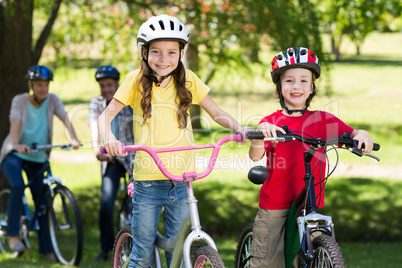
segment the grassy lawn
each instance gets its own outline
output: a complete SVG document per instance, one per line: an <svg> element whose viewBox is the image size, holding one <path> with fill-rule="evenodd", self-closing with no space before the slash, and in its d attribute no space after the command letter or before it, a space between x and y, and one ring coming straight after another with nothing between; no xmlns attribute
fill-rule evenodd
<svg viewBox="0 0 402 268"><path fill-rule="evenodd" d="M338 238L348 267L399 267L402 256L398 253L402 243L402 235L400 225L402 218L402 182L384 179L359 179L335 178L328 183L327 189L326 208L322 212L333 216ZM210 234L216 241L218 248L227 267L233 267L234 258L238 236L245 225L254 219L257 210L259 187L251 184L245 179L246 171L230 170L215 170L209 177L194 184L195 193L199 203L199 207L203 229ZM84 222L84 253L80 267L110 267L110 263L104 264L97 264L93 262L99 250L99 232L97 226L97 219L100 181L97 163L86 164L82 163L63 163L54 161L52 166L54 174L61 177L63 181L74 193L78 202ZM31 238L32 250L26 253L20 258L14 259L9 256L0 256L1 267L60 267L60 265L54 264L41 258L37 252L36 234L32 233ZM76 170L82 171L77 175Z"/></svg>
<svg viewBox="0 0 402 268"><path fill-rule="evenodd" d="M401 115L402 93L399 73L402 74L402 51L394 46L402 41L402 34L371 34L362 48L362 56L355 57L352 43L344 42L345 62L331 63L329 69L323 68L323 77L317 81L318 96L312 102L312 109L326 110L338 116L352 126L369 130L376 142L381 144L381 149L377 154L381 159L380 165L400 165L402 157L402 119ZM399 252L402 245L402 230L400 226L402 219L402 181L389 179L345 178L338 178L328 181L325 212L333 216L338 238L348 267L400 267L402 256ZM80 139L84 146L77 152L87 157L89 161L52 161L52 168L55 175L61 177L63 181L73 192L78 200L84 224L84 254L80 267L110 267L110 263L97 265L93 261L99 250L99 231L97 227L100 189L100 178L99 165L91 160L92 150L88 122L88 103L91 98L99 94L99 87L94 78L95 68L72 69L60 67L55 72L55 78L51 85L51 92L57 93L63 101ZM253 220L257 211L259 187L251 184L246 179L247 169L239 166L237 168L217 169L205 180L198 182L194 186L199 205L203 229L215 238L221 254L227 267L233 267L237 238L244 225ZM257 126L260 119L279 108L278 100L273 96L274 89L270 76L268 67L255 64L248 70L230 67L221 67L210 85L214 100L224 109L245 125ZM37 253L36 234L32 234L32 250L24 254L21 258L13 259L8 256L0 256L0 267L61 267L41 258ZM218 133L219 127L208 118L205 125L208 131L203 134L196 134L196 141L201 144L213 142L225 133ZM246 158L249 144L240 146L234 145L226 147L219 156L230 156L229 160L237 159L239 164ZM54 133L55 144L67 142L69 138L60 122L56 119ZM360 159L344 152L341 156L341 162L368 164L368 160ZM261 57L266 64L273 56L273 52L263 52ZM386 51L393 51L395 57L383 57Z"/></svg>

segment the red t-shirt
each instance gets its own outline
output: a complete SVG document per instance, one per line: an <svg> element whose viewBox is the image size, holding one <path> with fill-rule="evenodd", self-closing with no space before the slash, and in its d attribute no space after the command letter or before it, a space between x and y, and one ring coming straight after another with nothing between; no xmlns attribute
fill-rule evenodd
<svg viewBox="0 0 402 268"><path fill-rule="evenodd" d="M264 209L271 210L287 209L291 207L292 203L305 185L304 177L305 171L303 153L308 150L310 146L297 141L274 143L267 141L265 147L267 158L267 166L269 177L262 186L260 192L260 199L259 206ZM319 111L306 111L305 115L297 117L293 117L285 115L279 109L278 111L262 119L260 123L267 122L279 126L286 125L291 131L303 131L304 137L309 138L306 134L308 134L315 138L319 138L326 140L337 137L347 132L351 133L355 130L330 113ZM323 156L314 170L314 167L322 154L322 149L319 149L311 162L311 165L316 184L325 178L326 166L325 156ZM324 191L322 190L321 194L317 200L317 206L322 207L324 204ZM324 186L324 181L315 187L315 193L317 197Z"/></svg>

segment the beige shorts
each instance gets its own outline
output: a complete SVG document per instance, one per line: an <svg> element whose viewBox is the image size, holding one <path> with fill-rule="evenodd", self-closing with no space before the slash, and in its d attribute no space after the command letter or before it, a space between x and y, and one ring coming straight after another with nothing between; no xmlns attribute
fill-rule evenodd
<svg viewBox="0 0 402 268"><path fill-rule="evenodd" d="M285 243L284 239L285 231L285 225L289 209L279 210L266 210L260 208L254 222L253 235L253 239L251 251L252 258L250 267L255 268L269 267L276 268L285 268Z"/></svg>

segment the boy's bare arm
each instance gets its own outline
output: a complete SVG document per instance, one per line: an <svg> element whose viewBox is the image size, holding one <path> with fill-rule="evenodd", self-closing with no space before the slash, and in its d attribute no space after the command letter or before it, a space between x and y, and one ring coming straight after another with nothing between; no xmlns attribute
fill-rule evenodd
<svg viewBox="0 0 402 268"><path fill-rule="evenodd" d="M256 162L262 159L264 155L265 151L264 146L264 141L262 140L253 140L250 147L249 152L249 156L252 161Z"/></svg>

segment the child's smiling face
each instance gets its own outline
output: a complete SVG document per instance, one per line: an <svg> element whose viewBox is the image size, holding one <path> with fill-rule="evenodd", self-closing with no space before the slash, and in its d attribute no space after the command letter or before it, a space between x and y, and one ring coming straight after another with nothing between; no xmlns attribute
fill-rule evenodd
<svg viewBox="0 0 402 268"><path fill-rule="evenodd" d="M149 47L148 59L148 63L154 74L159 80L164 76L168 75L178 67L179 59L183 57L184 50L180 50L180 46L179 42L175 41L157 41L151 43ZM147 57L146 50L144 50L145 58Z"/></svg>
<svg viewBox="0 0 402 268"><path fill-rule="evenodd" d="M283 95L286 106L291 110L300 110L304 108L307 100L309 96L313 93L313 82L312 73L310 70L302 68L294 68L286 71L281 75L280 79L282 95Z"/></svg>

